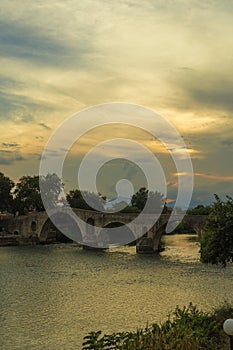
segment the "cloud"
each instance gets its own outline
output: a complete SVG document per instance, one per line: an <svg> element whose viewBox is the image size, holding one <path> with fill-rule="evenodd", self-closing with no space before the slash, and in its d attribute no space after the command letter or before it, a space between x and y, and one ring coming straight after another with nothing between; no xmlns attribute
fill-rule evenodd
<svg viewBox="0 0 233 350"><path fill-rule="evenodd" d="M2 120L6 120L6 121L10 119L20 122L25 123L30 122L34 119L27 112L25 115L25 110L30 110L32 111L37 109L40 102L36 102L31 99L30 96L24 96L17 94L13 91L5 92L0 91L0 119Z"/></svg>
<svg viewBox="0 0 233 350"><path fill-rule="evenodd" d="M3 142L2 145L3 147L10 148L15 148L21 146L17 143L9 143Z"/></svg>
<svg viewBox="0 0 233 350"><path fill-rule="evenodd" d="M48 32L43 32L43 29L39 30L33 26L18 22L13 22L9 20L1 20L0 27L0 34L1 56L4 57L11 57L34 61L38 63L55 64L64 64L68 60L70 60L72 50L64 41L55 40L55 38L51 38Z"/></svg>
<svg viewBox="0 0 233 350"><path fill-rule="evenodd" d="M204 178L209 179L220 181L222 182L223 181L229 182L233 181L233 176L227 176L219 175L209 174L199 173L195 173L195 176Z"/></svg>
<svg viewBox="0 0 233 350"><path fill-rule="evenodd" d="M205 2L198 0L172 2L147 0L123 0L115 1L91 0L80 1L74 0L48 2L41 0L18 4L18 0L1 0L0 53L0 115L2 130L2 150L12 150L11 144L20 142L28 162L17 163L13 154L1 154L2 162L11 163L12 174L25 171L38 171L38 163L31 159L29 154L40 154L47 137L48 131L54 128L67 117L84 107L104 102L121 101L142 104L156 110L167 117L188 140L188 150L193 160L195 172L199 174L217 174L224 177L232 175L232 121L233 99L232 58L233 50L232 39L233 35L232 18L233 4L226 0L212 0ZM163 160L166 154L161 147L148 137L140 137L136 131L132 129L131 136L136 140L141 141ZM107 128L83 141L79 150L82 154L98 141L109 135ZM220 185L221 179L211 179L204 176L196 176L198 185L204 192L206 182L209 191L217 191ZM127 136L128 131L120 130L121 136ZM133 170L129 168L127 176L133 176ZM213 181L218 187L212 186Z"/></svg>
<svg viewBox="0 0 233 350"><path fill-rule="evenodd" d="M233 144L233 139L224 139L226 140L222 140L221 143L223 146L232 146Z"/></svg>
<svg viewBox="0 0 233 350"><path fill-rule="evenodd" d="M190 87L188 92L193 100L203 107L210 109L221 109L233 111L233 81L222 81L220 79L213 82L209 82L204 85L200 82L200 87Z"/></svg>
<svg viewBox="0 0 233 350"><path fill-rule="evenodd" d="M38 123L38 125L47 130L51 130L51 128L47 125L44 123Z"/></svg>
<svg viewBox="0 0 233 350"><path fill-rule="evenodd" d="M30 123L34 121L34 117L30 114L24 114L26 115L22 115L17 118L17 122L20 121L18 122L25 123Z"/></svg>
<svg viewBox="0 0 233 350"><path fill-rule="evenodd" d="M0 149L0 164L3 165L11 165L16 162L19 161L25 160L25 159L18 151L14 151L2 149Z"/></svg>
<svg viewBox="0 0 233 350"><path fill-rule="evenodd" d="M196 121L197 127L201 118L203 128L211 128L213 121L219 118L219 113L227 115L233 111L233 88L232 65L226 60L223 67L217 63L215 57L211 60L210 58L210 64L203 64L194 69L179 70L181 69L174 70L169 80L171 85L176 92L176 99L172 100L177 111L190 111L192 114L192 119ZM229 50L233 53L233 46ZM214 110L216 114L212 114Z"/></svg>
<svg viewBox="0 0 233 350"><path fill-rule="evenodd" d="M9 94L4 93L0 91L0 119L8 119L10 114L17 108L20 106L10 97L13 97Z"/></svg>

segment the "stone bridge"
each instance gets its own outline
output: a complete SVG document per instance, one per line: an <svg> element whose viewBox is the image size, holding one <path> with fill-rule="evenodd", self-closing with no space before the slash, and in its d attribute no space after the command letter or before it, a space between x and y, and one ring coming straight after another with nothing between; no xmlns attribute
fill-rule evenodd
<svg viewBox="0 0 233 350"><path fill-rule="evenodd" d="M170 216L166 214L158 215L158 218L149 214L144 214L140 216L140 220L137 220L139 213L106 213L77 209L70 210L74 216L81 219L79 223L71 217L69 212L63 208L50 214L50 219L46 212L35 212L28 215L11 217L4 223L4 220L0 218L0 231L4 224L7 232L18 236L21 244L30 242L33 243L56 243L58 231L52 223L54 217L58 223L60 231L64 233L73 240L83 245L93 247L106 248L112 245L121 245L125 244L136 243L136 249L138 253L151 253L160 251L160 241ZM187 215L181 220L197 232L204 226L207 216ZM180 220L180 215L173 215L172 218L174 225ZM123 226L120 230L119 226Z"/></svg>

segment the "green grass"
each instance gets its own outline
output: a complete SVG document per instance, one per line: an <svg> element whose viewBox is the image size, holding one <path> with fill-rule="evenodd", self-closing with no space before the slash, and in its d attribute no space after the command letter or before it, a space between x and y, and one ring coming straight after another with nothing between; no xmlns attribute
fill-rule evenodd
<svg viewBox="0 0 233 350"><path fill-rule="evenodd" d="M225 319L233 317L233 308L226 303L222 306L210 313L203 312L190 302L189 306L181 308L177 306L174 312L168 316L168 318L164 323L147 325L144 329L139 329L134 332L127 332L115 333L103 336L101 331L91 332L84 338L83 346L82 350L95 350L99 349L110 350L170 350L174 349L179 350L225 350L229 349L229 338L224 334L222 326Z"/></svg>

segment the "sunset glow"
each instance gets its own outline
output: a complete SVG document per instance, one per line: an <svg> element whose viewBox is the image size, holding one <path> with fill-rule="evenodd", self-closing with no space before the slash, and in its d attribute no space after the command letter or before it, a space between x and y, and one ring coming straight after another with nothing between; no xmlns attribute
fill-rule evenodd
<svg viewBox="0 0 233 350"><path fill-rule="evenodd" d="M0 170L8 176L15 180L24 175L37 175L41 153L49 137L59 124L71 115L92 105L118 101L134 103L153 109L169 120L181 134L187 146L187 151L192 158L195 176L195 187L192 206L198 202L209 203L213 198L214 193L224 196L233 194L233 156L232 152L233 140L232 115L233 109L233 71L232 60L233 48L232 39L233 35L232 16L233 6L231 2L212 0L205 3L198 0L184 1L138 1L126 0L117 2L97 0L78 2L74 0L46 2L42 0L34 2L25 1L19 4L17 0L9 1L3 0L1 4L0 45L0 77L1 81L0 96L0 113L2 133L0 152ZM124 129L119 136L139 140L159 157L166 171L167 182L172 183L176 171L167 151L161 143L146 133ZM79 140L70 155L71 161L78 163L87 150L94 144L109 137L108 129L102 129ZM177 149L173 151L181 156L185 149ZM168 198L175 198L172 185ZM71 182L68 187L75 187L75 183Z"/></svg>

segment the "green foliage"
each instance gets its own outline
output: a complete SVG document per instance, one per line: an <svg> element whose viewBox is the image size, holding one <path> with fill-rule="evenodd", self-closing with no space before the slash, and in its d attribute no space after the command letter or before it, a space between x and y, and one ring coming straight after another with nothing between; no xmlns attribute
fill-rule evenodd
<svg viewBox="0 0 233 350"><path fill-rule="evenodd" d="M104 205L104 202L105 198L100 195L94 194L96 193L91 193L87 191L81 191L77 189L73 190L72 190L67 194L66 198L68 202L72 208L76 208L88 210L102 210ZM87 202L93 203L95 207L90 206Z"/></svg>
<svg viewBox="0 0 233 350"><path fill-rule="evenodd" d="M143 210L144 207L148 197L148 189L147 191L145 187L141 187L143 188L140 188L138 192L137 192L133 195L131 200L132 206L136 207L140 210Z"/></svg>
<svg viewBox="0 0 233 350"><path fill-rule="evenodd" d="M137 207L133 206L126 206L125 208L120 211L123 213L139 213L140 211Z"/></svg>
<svg viewBox="0 0 233 350"><path fill-rule="evenodd" d="M46 209L50 209L54 208L57 204L59 199L59 196L63 189L63 185L61 179L55 173L53 174L48 174L45 176L40 176L39 180L40 182L40 187L43 194L43 200L46 204Z"/></svg>
<svg viewBox="0 0 233 350"><path fill-rule="evenodd" d="M201 261L205 263L221 264L225 267L227 262L233 261L233 199L228 196L226 202L224 202L215 194L215 202L211 210L208 218L207 223L201 238L201 247L200 251L201 255Z"/></svg>
<svg viewBox="0 0 233 350"><path fill-rule="evenodd" d="M209 215L211 211L211 207L209 206L197 205L196 207L187 211L187 214L192 215Z"/></svg>
<svg viewBox="0 0 233 350"><path fill-rule="evenodd" d="M211 314L201 311L196 307L191 302L188 307L179 308L178 305L172 315L169 315L167 321L160 325L158 324L147 325L144 329L139 329L135 332L128 332L114 333L110 335L102 335L102 331L93 332L89 333L84 339L83 350L97 350L95 349L112 350L170 350L174 349L181 350L212 350L223 349L226 338L222 329L222 324L225 319L231 316L232 309L228 304Z"/></svg>
<svg viewBox="0 0 233 350"><path fill-rule="evenodd" d="M164 207L162 213L163 214L171 214L172 210L172 208L168 207L165 201L164 203Z"/></svg>
<svg viewBox="0 0 233 350"><path fill-rule="evenodd" d="M148 191L145 187L140 188L133 196L132 195L131 203L133 207L137 207L141 212L145 207L147 200L148 202L149 207L151 207L153 212L160 212L161 209L164 205L164 199L163 195L159 192Z"/></svg>
<svg viewBox="0 0 233 350"><path fill-rule="evenodd" d="M25 176L21 177L16 185L14 192L14 199L13 204L14 208L14 212L19 211L20 214L25 214L29 211L33 210L40 211L44 211L44 206L42 201L40 188L42 188L45 200L48 208L53 208L58 201L58 197L62 189L61 181L56 174L48 174L45 176L41 176L41 177L37 175L33 176Z"/></svg>
<svg viewBox="0 0 233 350"><path fill-rule="evenodd" d="M233 314L233 308L227 301L223 301L225 302L218 308L214 310L213 311L211 315L211 319L216 321L219 324L223 324L226 319L231 318L232 318Z"/></svg>
<svg viewBox="0 0 233 350"><path fill-rule="evenodd" d="M34 209L38 211L42 211L44 209L42 201L40 194L39 180L39 176L24 176L19 179L19 180L14 191L15 198L14 199L14 207L15 211L19 211L20 214L25 214L29 211Z"/></svg>
<svg viewBox="0 0 233 350"><path fill-rule="evenodd" d="M188 223L182 222L175 228L174 233L177 234L191 234L195 233L195 232L192 226L191 227Z"/></svg>
<svg viewBox="0 0 233 350"><path fill-rule="evenodd" d="M14 186L14 182L8 177L7 177L2 173L0 171L0 212L3 211L9 211L9 213L12 209L12 200L13 200L11 191Z"/></svg>

